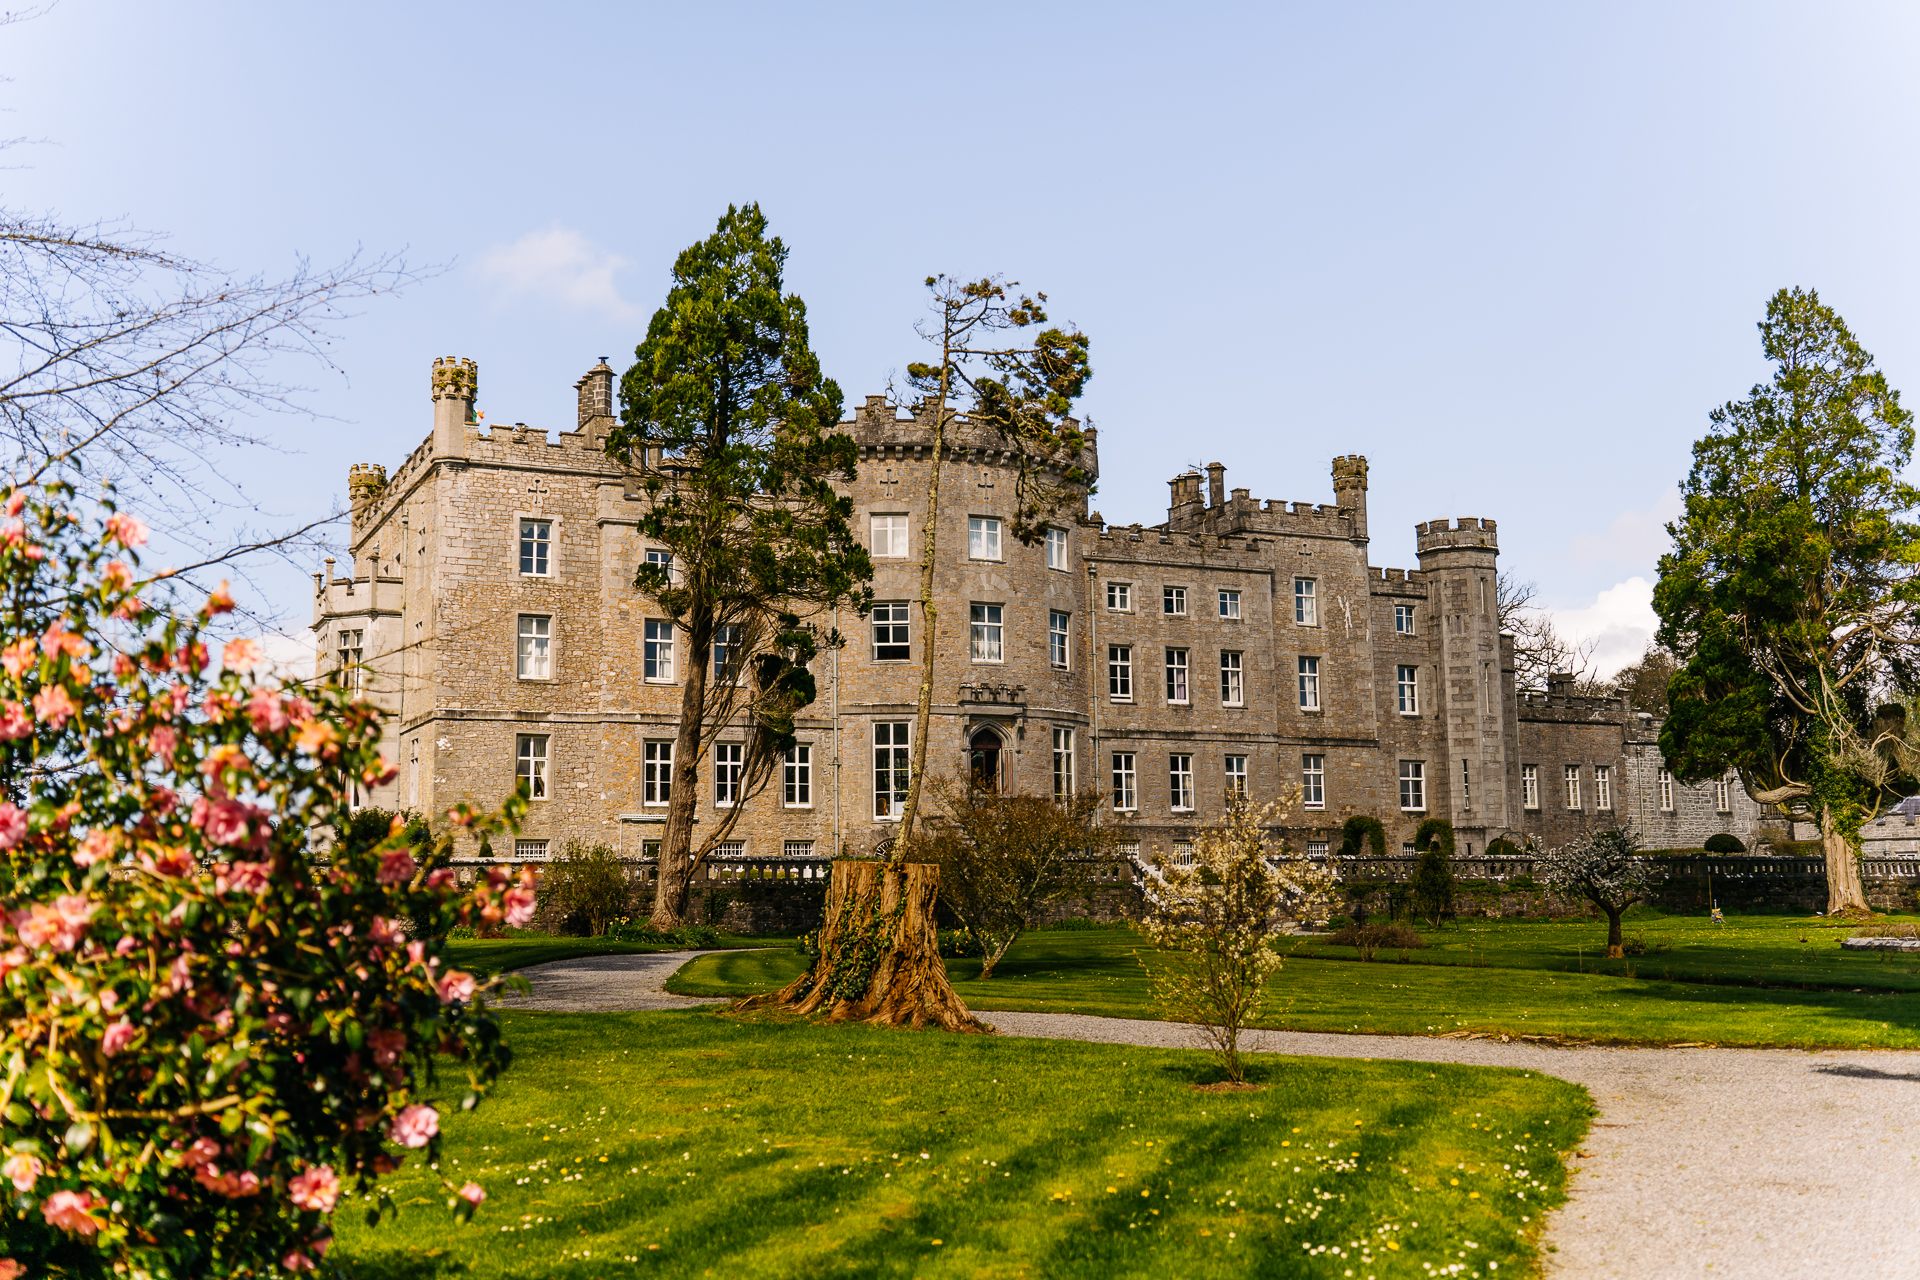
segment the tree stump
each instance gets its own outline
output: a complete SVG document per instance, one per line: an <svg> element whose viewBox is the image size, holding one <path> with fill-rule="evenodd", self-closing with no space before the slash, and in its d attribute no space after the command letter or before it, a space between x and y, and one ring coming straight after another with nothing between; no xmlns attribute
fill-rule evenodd
<svg viewBox="0 0 1920 1280"><path fill-rule="evenodd" d="M984 1033L991 1029L968 1011L949 983L938 949L933 913L938 887L937 865L836 860L813 960L808 972L777 993L741 1001L735 1008L777 1008L800 1014L827 1013L828 1019L920 1028L934 1026L953 1032Z"/></svg>

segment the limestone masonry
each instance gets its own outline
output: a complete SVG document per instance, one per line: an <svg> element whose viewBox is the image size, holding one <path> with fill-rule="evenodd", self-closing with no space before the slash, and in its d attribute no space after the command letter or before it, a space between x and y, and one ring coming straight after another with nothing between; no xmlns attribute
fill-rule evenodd
<svg viewBox="0 0 1920 1280"><path fill-rule="evenodd" d="M1070 512L1032 547L1011 538L1012 459L963 420L953 429L942 484L935 705L928 768L1030 793L1098 785L1132 824L1143 859L1170 854L1221 811L1230 786L1263 800L1300 787L1308 810L1293 839L1320 853L1350 813L1378 815L1396 853L1427 816L1450 819L1463 856L1502 836L1556 843L1583 829L1632 823L1651 848L1694 846L1716 831L1768 840L1774 833L1736 781L1683 788L1664 772L1655 722L1614 699L1575 697L1569 679L1543 691L1515 689L1512 638L1496 622L1497 528L1492 518L1438 519L1415 526L1416 569L1369 564L1366 458L1332 460L1333 504L1255 500L1217 465L1174 477L1163 522L1108 526L1097 512ZM434 361L432 433L390 473L376 464L351 468L351 563L314 576L319 670L341 669L389 712L387 749L401 772L364 802L437 814L461 800L490 808L523 780L536 797L516 856L543 856L573 837L640 854L662 831L681 672L697 659L632 580L651 552L637 527L645 495L600 446L614 421L614 371L602 360L581 379L574 431L478 424L473 360ZM875 559L874 613L823 618L849 641L818 661L819 698L800 720L800 747L769 789L750 800L724 857L790 859L869 854L895 827L924 636L914 597L931 429L873 395L844 427L860 445L859 476L847 489ZM702 772L704 819L729 800L726 740Z"/></svg>

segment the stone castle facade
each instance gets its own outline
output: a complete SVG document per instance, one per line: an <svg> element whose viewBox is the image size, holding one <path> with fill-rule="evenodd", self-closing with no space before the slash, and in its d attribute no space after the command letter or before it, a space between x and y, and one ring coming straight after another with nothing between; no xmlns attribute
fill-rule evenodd
<svg viewBox="0 0 1920 1280"><path fill-rule="evenodd" d="M1012 459L963 420L953 428L942 480L936 680L928 770L1034 793L1098 785L1131 827L1142 858L1170 855L1221 812L1229 787L1264 800L1298 787L1305 806L1292 837L1319 853L1354 812L1380 817L1395 853L1428 816L1452 821L1460 854L1482 853L1495 837L1555 843L1583 829L1633 822L1651 848L1693 846L1717 831L1766 838L1759 811L1735 782L1683 788L1663 773L1655 722L1613 700L1515 688L1512 643L1496 619L1497 525L1489 518L1439 519L1415 526L1416 569L1371 566L1365 458L1332 460L1333 503L1255 501L1216 465L1174 477L1164 521L1109 526L1097 512L1072 511L1031 547L1011 539ZM313 624L322 672L339 669L389 712L387 750L401 772L364 802L437 814L462 801L491 808L519 782L535 796L516 856L541 856L576 838L640 855L661 834L681 674L696 656L631 581L655 548L637 530L645 495L601 447L614 418L614 372L603 360L581 379L574 431L481 424L474 362L443 358L432 367L432 434L390 473L375 464L351 469L351 563L315 575ZM931 429L874 396L844 426L860 446L859 477L846 487L875 558L874 612L821 618L848 639L817 662L818 699L799 719L800 746L764 793L748 798L725 858L817 858L871 853L895 828L924 642L915 596ZM727 803L731 745L724 737L703 772L699 814L710 824Z"/></svg>

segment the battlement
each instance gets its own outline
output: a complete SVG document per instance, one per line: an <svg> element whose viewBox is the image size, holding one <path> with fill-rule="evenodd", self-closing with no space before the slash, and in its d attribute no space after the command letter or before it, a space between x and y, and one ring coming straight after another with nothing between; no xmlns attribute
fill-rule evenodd
<svg viewBox="0 0 1920 1280"><path fill-rule="evenodd" d="M1255 500L1246 488L1225 489L1225 466L1215 462L1206 467L1208 483L1203 497L1201 472L1189 469L1171 479L1167 527L1173 531L1214 537L1237 536L1303 536L1344 539L1365 538L1365 459L1356 455L1336 460L1336 492L1341 501L1336 504L1281 500Z"/></svg>
<svg viewBox="0 0 1920 1280"><path fill-rule="evenodd" d="M1106 526L1095 512L1083 525L1094 537L1087 551L1092 557L1127 558L1140 555L1145 548L1154 548L1155 559L1185 560L1195 564L1231 564L1235 567L1256 570L1268 569L1271 540L1249 535L1220 535L1172 530L1165 525L1148 527L1137 524L1126 526Z"/></svg>
<svg viewBox="0 0 1920 1280"><path fill-rule="evenodd" d="M1452 522L1442 519L1416 524L1416 546L1424 570L1442 566L1438 563L1429 563L1430 558L1442 557L1449 567L1490 566L1499 553L1495 520L1468 517Z"/></svg>
<svg viewBox="0 0 1920 1280"><path fill-rule="evenodd" d="M838 424L856 441L863 461L877 458L926 459L932 447L935 424L933 407L924 403L916 405L913 414L899 415L888 395L868 395L850 420ZM951 409L944 431L947 458L964 460L986 465L1014 466L1022 455L998 431ZM1098 477L1098 430L1069 419L1069 425L1079 430L1085 440L1077 457L1058 455L1041 460L1048 466L1060 470L1072 465Z"/></svg>
<svg viewBox="0 0 1920 1280"><path fill-rule="evenodd" d="M1368 566L1368 578L1372 594L1422 594L1427 590L1425 574L1421 571Z"/></svg>

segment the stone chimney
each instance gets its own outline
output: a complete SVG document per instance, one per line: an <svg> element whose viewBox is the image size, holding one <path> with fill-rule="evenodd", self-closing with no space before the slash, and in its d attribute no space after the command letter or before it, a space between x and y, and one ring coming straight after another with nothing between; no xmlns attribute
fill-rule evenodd
<svg viewBox="0 0 1920 1280"><path fill-rule="evenodd" d="M477 394L477 363L469 358L444 357L434 360L431 383L434 413L433 456L445 458L461 458L465 456L467 426L475 422L474 405Z"/></svg>
<svg viewBox="0 0 1920 1280"><path fill-rule="evenodd" d="M577 429L596 441L602 440L615 423L614 396L614 373L605 356L575 384L578 397Z"/></svg>
<svg viewBox="0 0 1920 1280"><path fill-rule="evenodd" d="M1200 476L1197 471L1189 470L1176 476L1169 481L1170 491L1169 528L1175 530L1184 530L1197 519L1202 508L1200 489Z"/></svg>
<svg viewBox="0 0 1920 1280"><path fill-rule="evenodd" d="M352 464L349 472L348 487L351 509L351 523L357 529L383 493L387 482L385 467L375 464Z"/></svg>
<svg viewBox="0 0 1920 1280"><path fill-rule="evenodd" d="M1367 458L1359 455L1347 455L1334 458L1332 464L1333 485L1338 506L1349 508L1353 513L1354 527L1357 538L1365 541L1368 537L1367 504L1368 472Z"/></svg>
<svg viewBox="0 0 1920 1280"><path fill-rule="evenodd" d="M1222 463L1215 462L1207 465L1206 469L1209 479L1209 506L1217 511L1225 505L1226 491L1224 483L1225 468Z"/></svg>
<svg viewBox="0 0 1920 1280"><path fill-rule="evenodd" d="M1573 694L1576 676L1572 673L1566 672L1550 672L1547 677L1548 693L1551 698L1570 698Z"/></svg>

